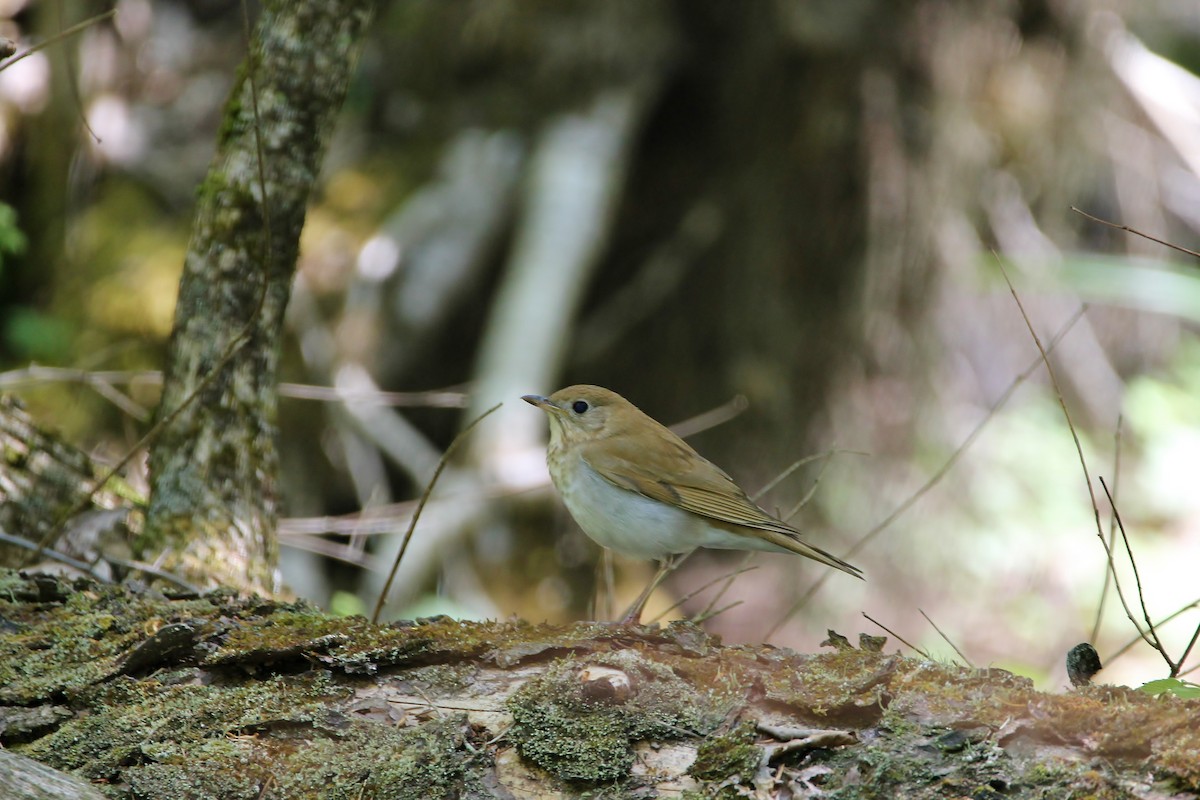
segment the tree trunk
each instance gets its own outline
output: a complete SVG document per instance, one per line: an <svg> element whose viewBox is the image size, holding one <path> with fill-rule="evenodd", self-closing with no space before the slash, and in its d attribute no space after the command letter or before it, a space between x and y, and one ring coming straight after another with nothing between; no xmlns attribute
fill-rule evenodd
<svg viewBox="0 0 1200 800"><path fill-rule="evenodd" d="M181 282L159 419L168 422L151 448L152 492L146 528L136 545L152 559L165 551L167 567L206 585L221 583L242 589L270 592L276 588L274 530L277 518L276 379L281 325L290 290L307 203L334 120L345 95L363 33L372 14L371 0L277 1L265 4L245 67L228 104L217 154L199 193L198 209Z"/></svg>

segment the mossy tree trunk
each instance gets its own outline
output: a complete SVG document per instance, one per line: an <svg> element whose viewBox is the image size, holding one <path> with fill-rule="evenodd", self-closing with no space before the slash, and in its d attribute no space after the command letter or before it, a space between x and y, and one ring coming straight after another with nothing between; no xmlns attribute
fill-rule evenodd
<svg viewBox="0 0 1200 800"><path fill-rule="evenodd" d="M159 418L170 420L151 448L152 493L146 528L137 545L151 559L165 552L168 567L193 580L269 592L275 588L277 495L276 408L275 388L281 326L289 295L309 193L316 179L330 129L344 98L362 36L374 9L371 0L276 0L265 4L251 44L251 52L228 103L216 157L199 192L197 212L180 287Z"/></svg>

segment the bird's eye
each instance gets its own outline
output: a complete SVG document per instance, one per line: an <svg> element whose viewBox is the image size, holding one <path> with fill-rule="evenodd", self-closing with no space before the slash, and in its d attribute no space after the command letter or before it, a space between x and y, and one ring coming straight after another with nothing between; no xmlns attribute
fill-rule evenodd
<svg viewBox="0 0 1200 800"><path fill-rule="evenodd" d="M577 400L572 405L572 410L577 414L583 414L590 408L587 402L581 400Z"/></svg>

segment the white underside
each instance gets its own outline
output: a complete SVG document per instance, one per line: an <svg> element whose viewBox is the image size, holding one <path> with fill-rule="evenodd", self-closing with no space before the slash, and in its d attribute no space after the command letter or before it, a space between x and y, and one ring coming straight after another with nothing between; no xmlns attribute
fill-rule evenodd
<svg viewBox="0 0 1200 800"><path fill-rule="evenodd" d="M671 554L687 552L698 547L785 552L790 552L757 537L738 535L712 526L705 518L611 484L579 458L571 458L563 476L554 481L571 515L587 535L601 545L635 558L662 559Z"/></svg>

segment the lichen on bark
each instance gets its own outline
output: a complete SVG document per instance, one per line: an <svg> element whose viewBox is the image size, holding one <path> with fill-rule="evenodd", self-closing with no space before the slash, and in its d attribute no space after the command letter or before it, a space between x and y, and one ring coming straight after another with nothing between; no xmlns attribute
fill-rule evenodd
<svg viewBox="0 0 1200 800"><path fill-rule="evenodd" d="M159 418L167 421L151 448L152 493L145 527L136 548L180 574L207 585L218 583L269 593L276 589L274 528L277 520L276 381L280 335L309 195L317 176L328 136L347 89L359 44L375 5L369 0L277 0L265 4L252 38L251 52L228 102L217 152L198 194L196 215L180 286Z"/></svg>

